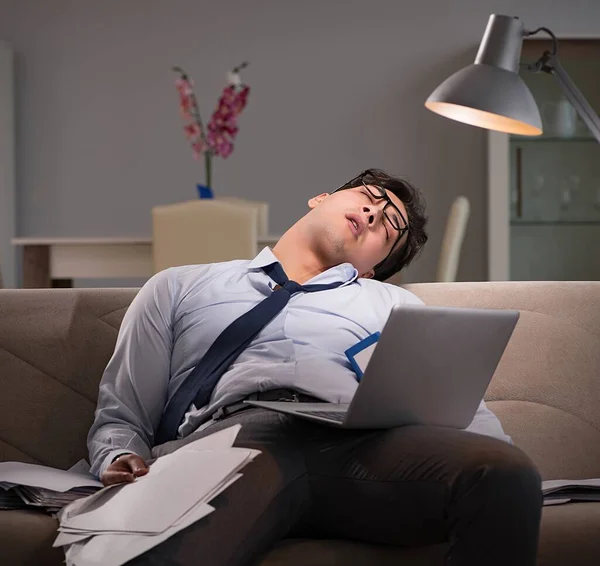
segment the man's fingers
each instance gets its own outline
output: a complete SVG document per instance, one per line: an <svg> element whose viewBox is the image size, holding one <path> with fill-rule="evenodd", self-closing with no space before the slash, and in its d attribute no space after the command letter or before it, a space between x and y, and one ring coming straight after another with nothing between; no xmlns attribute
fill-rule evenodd
<svg viewBox="0 0 600 566"><path fill-rule="evenodd" d="M148 468L143 459L136 455L132 455L128 460L129 468L133 474L137 477L144 475L148 473Z"/></svg>
<svg viewBox="0 0 600 566"><path fill-rule="evenodd" d="M103 474L102 479L102 483L106 486L120 483L124 483L133 482L135 478L133 474L128 472L114 471L108 471Z"/></svg>
<svg viewBox="0 0 600 566"><path fill-rule="evenodd" d="M129 483L134 481L136 477L142 476L148 473L148 468L143 459L137 455L133 454L126 454L113 462L107 469L102 476L101 481L106 486L121 483Z"/></svg>
<svg viewBox="0 0 600 566"><path fill-rule="evenodd" d="M148 473L148 469L145 467L137 467L132 470L134 476L139 477L147 474Z"/></svg>

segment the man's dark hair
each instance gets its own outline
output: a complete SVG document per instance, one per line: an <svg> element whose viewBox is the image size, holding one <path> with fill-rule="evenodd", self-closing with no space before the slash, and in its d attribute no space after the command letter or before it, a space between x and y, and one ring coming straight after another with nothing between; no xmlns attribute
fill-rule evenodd
<svg viewBox="0 0 600 566"><path fill-rule="evenodd" d="M420 190L405 179L394 177L379 169L367 169L337 190L347 189L362 186L363 178L366 184L375 184L393 193L403 202L407 212L408 232L403 244L394 249L388 256L374 268L374 279L384 281L411 263L414 258L420 253L428 238L426 227L428 219L425 215L425 200Z"/></svg>

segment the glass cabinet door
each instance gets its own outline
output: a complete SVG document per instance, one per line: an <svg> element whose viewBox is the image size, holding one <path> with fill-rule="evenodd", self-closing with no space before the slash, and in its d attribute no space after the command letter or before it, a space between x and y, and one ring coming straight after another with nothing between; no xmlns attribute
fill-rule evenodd
<svg viewBox="0 0 600 566"><path fill-rule="evenodd" d="M520 74L532 92L542 115L544 134L538 137L509 136L510 178L510 280L600 280L600 144L592 136L571 105L565 98L555 78L543 73L536 74L523 70ZM558 56L564 67L596 111L600 111L600 41L584 40L559 40ZM544 41L529 40L524 42L522 62L532 63L550 44Z"/></svg>

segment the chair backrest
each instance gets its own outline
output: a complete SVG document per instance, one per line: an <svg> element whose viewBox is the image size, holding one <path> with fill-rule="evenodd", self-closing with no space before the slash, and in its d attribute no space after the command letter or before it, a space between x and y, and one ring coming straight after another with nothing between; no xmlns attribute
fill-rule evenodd
<svg viewBox="0 0 600 566"><path fill-rule="evenodd" d="M252 259L257 253L257 243L259 223L259 206L241 201L214 199L200 199L192 201L154 207L152 211L153 229L153 268L155 273L174 266L200 264L227 261L238 259Z"/></svg>
<svg viewBox="0 0 600 566"><path fill-rule="evenodd" d="M256 207L258 211L258 237L269 235L268 222L269 210L269 206L267 202L248 200L232 196L223 196L216 199L228 202L238 203L242 203Z"/></svg>
<svg viewBox="0 0 600 566"><path fill-rule="evenodd" d="M448 217L437 269L436 278L436 282L455 282L464 237L470 213L470 204L468 199L463 196L459 196L454 201L451 206Z"/></svg>

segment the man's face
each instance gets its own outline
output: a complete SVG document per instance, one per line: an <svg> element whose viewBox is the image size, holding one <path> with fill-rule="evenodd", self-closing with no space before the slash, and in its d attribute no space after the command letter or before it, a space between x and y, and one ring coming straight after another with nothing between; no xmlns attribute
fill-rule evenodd
<svg viewBox="0 0 600 566"><path fill-rule="evenodd" d="M323 193L309 200L308 204L311 210L306 216L319 251L331 265L347 262L352 263L362 277L373 277L373 267L386 258L392 249L396 250L404 244L406 234L398 241L400 233L392 226L404 226L404 222L392 205L384 210L392 222L382 213L388 202L384 199L374 198L370 193L378 195L381 189L368 185L369 190L362 186L338 191L331 194ZM406 220L406 208L400 199L389 191L385 192Z"/></svg>

